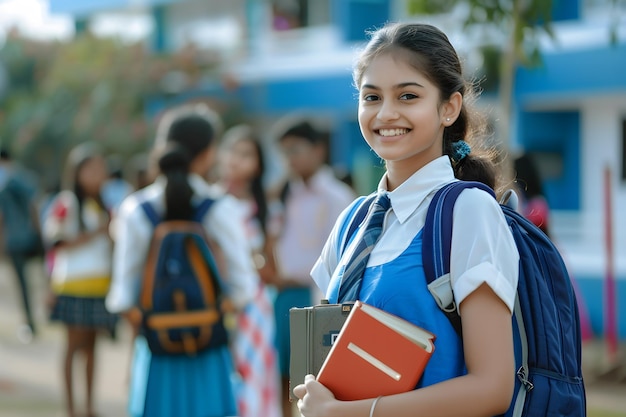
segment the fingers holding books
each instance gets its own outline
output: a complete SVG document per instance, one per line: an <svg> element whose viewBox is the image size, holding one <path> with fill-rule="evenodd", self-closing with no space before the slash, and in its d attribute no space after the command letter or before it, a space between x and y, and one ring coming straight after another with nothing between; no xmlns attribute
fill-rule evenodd
<svg viewBox="0 0 626 417"><path fill-rule="evenodd" d="M309 374L305 376L304 383L296 386L294 389L294 393L298 399L298 408L303 417L323 417L328 415L328 410L332 403L337 401L331 391L317 381L313 375Z"/></svg>

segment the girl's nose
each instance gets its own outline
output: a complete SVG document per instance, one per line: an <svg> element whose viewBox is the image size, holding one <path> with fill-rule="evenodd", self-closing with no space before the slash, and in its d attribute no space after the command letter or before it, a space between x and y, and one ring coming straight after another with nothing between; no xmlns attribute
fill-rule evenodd
<svg viewBox="0 0 626 417"><path fill-rule="evenodd" d="M377 118L382 121L387 121L396 120L399 116L398 112L396 108L393 104L393 102L387 100L382 102L378 111Z"/></svg>

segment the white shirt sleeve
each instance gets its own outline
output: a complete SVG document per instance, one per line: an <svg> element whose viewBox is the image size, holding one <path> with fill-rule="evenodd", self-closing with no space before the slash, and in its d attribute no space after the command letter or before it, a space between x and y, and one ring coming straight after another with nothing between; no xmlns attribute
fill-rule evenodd
<svg viewBox="0 0 626 417"><path fill-rule="evenodd" d="M116 238L114 246L113 259L112 280L106 300L106 306L108 310L115 313L125 311L136 305L142 279L144 264L148 254L152 225L140 207L136 195L131 195L122 202L113 225Z"/></svg>
<svg viewBox="0 0 626 417"><path fill-rule="evenodd" d="M148 254L152 225L139 206L138 198L134 195L124 200L120 207L114 224L116 236L114 255L112 281L106 300L106 308L112 312L122 312L136 305L142 279L144 264ZM204 219L204 226L208 236L218 244L222 252L226 266L226 272L223 280L230 298L237 307L241 308L253 297L258 286L258 276L253 264L245 234L241 213L232 197L227 196L218 199Z"/></svg>
<svg viewBox="0 0 626 417"><path fill-rule="evenodd" d="M224 280L228 288L228 295L235 305L240 308L247 304L254 296L259 283L258 274L254 266L251 254L251 247L246 238L244 228L245 220L243 213L233 196L227 195L217 200L204 220L204 225L208 235L211 239L215 240L223 253L227 271Z"/></svg>
<svg viewBox="0 0 626 417"><path fill-rule="evenodd" d="M51 203L51 209L49 209L42 223L42 233L44 241L51 246L61 241L70 241L76 239L80 232L79 221L79 212L78 202L74 194L71 192L64 190L55 197Z"/></svg>
<svg viewBox="0 0 626 417"><path fill-rule="evenodd" d="M450 273L455 302L459 305L464 299L485 282L495 292L512 311L514 306L519 270L519 254L511 233L498 202L486 192L478 189L466 189L460 195L454 207Z"/></svg>

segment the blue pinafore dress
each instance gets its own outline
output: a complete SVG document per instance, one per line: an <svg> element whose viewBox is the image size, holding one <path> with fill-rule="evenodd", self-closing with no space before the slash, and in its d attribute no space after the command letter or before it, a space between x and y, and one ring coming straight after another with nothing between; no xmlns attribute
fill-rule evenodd
<svg viewBox="0 0 626 417"><path fill-rule="evenodd" d="M131 372L128 410L131 417L171 417L175 416L196 417L224 417L237 415L234 385L234 365L228 346L207 350L194 357L182 356L162 356L152 355L145 338L138 336L135 340Z"/></svg>
<svg viewBox="0 0 626 417"><path fill-rule="evenodd" d="M369 266L365 269L359 299L364 302L396 315L429 331L436 335L435 350L416 388L432 385L467 373L465 365L461 340L445 315L437 306L427 287L422 260L422 230L415 237L405 251L396 258L385 264ZM340 262L338 272L332 278L327 291L327 295L331 303L336 303L339 286L345 266Z"/></svg>

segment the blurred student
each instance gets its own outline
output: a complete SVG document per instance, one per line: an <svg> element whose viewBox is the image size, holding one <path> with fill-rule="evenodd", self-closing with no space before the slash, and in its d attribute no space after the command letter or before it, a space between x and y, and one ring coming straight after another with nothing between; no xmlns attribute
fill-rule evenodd
<svg viewBox="0 0 626 417"><path fill-rule="evenodd" d="M115 154L107 156L108 179L103 186L102 197L106 205L113 208L115 212L121 203L134 189L133 185L124 178L122 166L123 166L123 162L120 156Z"/></svg>
<svg viewBox="0 0 626 417"><path fill-rule="evenodd" d="M20 291L25 323L18 328L18 339L24 343L30 342L36 333L35 321L33 315L26 267L29 260L42 255L43 248L39 231L39 224L35 206L35 202L38 192L36 180L30 172L15 163L7 149L1 149L0 154L0 234L2 238L0 242L0 253L6 253L13 268Z"/></svg>
<svg viewBox="0 0 626 417"><path fill-rule="evenodd" d="M219 182L225 191L235 197L240 210L243 214L246 237L251 247L251 255L261 278L253 300L246 305L238 317L235 337L233 345L237 370L243 382L238 397L240 417L277 417L281 416L279 394L279 380L277 362L277 355L274 344L275 328L272 302L265 281L270 281L274 272L271 266L272 258L267 249L266 231L268 218L268 209L266 193L264 185L265 161L262 143L249 125L237 125L225 132L219 160Z"/></svg>
<svg viewBox="0 0 626 417"><path fill-rule="evenodd" d="M159 175L154 183L130 195L121 205L115 225L116 240L112 286L106 301L108 310L127 314L137 305L143 272L154 227L140 204L147 202L165 220L192 220L195 206L208 198L216 200L201 221L208 238L218 245L224 261L222 276L226 294L237 309L242 309L249 303L258 287L258 276L254 268L243 228L243 221L237 217L238 207L234 198L207 184L203 178L213 165L220 123L218 116L204 106L187 106L166 113L159 124L154 150L158 158ZM227 344L198 352L195 356L152 354L144 336L136 333L130 377L128 410L131 417L221 417L238 415L233 380L234 373L233 358Z"/></svg>
<svg viewBox="0 0 626 417"><path fill-rule="evenodd" d="M515 180L521 197L520 206L521 211L524 216L549 236L549 219L550 209L544 194L541 178L537 167L530 154L524 154L514 159Z"/></svg>
<svg viewBox="0 0 626 417"><path fill-rule="evenodd" d="M52 201L43 223L43 236L52 252L50 276L52 293L50 320L63 323L66 328L66 347L64 359L64 376L67 412L69 417L84 416L92 417L96 415L93 397L93 386L96 360L95 355L96 340L99 330L113 335L117 317L106 310L104 302L110 283L112 244L108 231L110 215L101 198L102 188L108 176L104 157L97 148L84 143L71 151L66 162L66 181L64 189ZM73 366L75 357L80 354L84 356L84 371L79 374L86 375L86 413L77 413L75 409L74 396Z"/></svg>
<svg viewBox="0 0 626 417"><path fill-rule="evenodd" d="M288 162L289 170L289 177L276 196L274 206L282 207L273 221L272 229L274 253L277 273L271 280L277 290L274 306L277 333L276 342L279 355L279 367L281 375L283 413L284 417L290 417L292 408L289 398L289 309L293 307L304 307L320 301L312 298L314 284L310 273L338 216L353 200L355 196L351 188L336 177L333 170L326 164L328 150L325 136L308 121L299 121L283 129L278 136L279 147Z"/></svg>

